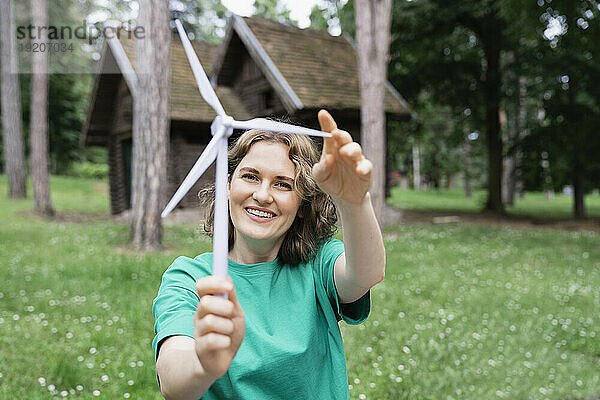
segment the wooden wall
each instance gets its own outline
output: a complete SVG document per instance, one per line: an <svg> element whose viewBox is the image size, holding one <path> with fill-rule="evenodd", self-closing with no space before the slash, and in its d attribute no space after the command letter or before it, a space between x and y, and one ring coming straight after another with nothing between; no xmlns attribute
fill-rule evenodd
<svg viewBox="0 0 600 400"><path fill-rule="evenodd" d="M246 107L250 114L257 116L267 116L280 113L285 112L283 104L269 83L256 64L251 58L245 48L241 48L241 61L239 69L234 77L233 86L234 92L238 94Z"/></svg>
<svg viewBox="0 0 600 400"><path fill-rule="evenodd" d="M126 141L131 140L132 134L132 111L133 107L132 98L125 81L121 79L113 102L112 121L108 139L109 184L111 212L113 214L118 214L130 208L128 196L127 181L127 172L125 168L126 147Z"/></svg>
<svg viewBox="0 0 600 400"><path fill-rule="evenodd" d="M123 160L124 160L122 142L116 136L110 135L108 139L109 186L110 198L110 206L112 215L118 214L129 208L126 196L125 180L126 182Z"/></svg>
<svg viewBox="0 0 600 400"><path fill-rule="evenodd" d="M204 149L206 144L198 141L183 132L172 129L169 154L168 175L168 199L172 196L185 178L193 166ZM200 203L197 195L200 190L208 184L214 182L215 168L214 163L202 176L182 200L179 207L198 207ZM203 130L208 133L211 129L207 123Z"/></svg>
<svg viewBox="0 0 600 400"><path fill-rule="evenodd" d="M108 139L109 187L111 214L119 214L130 208L130 202L128 184L128 177L131 173L126 164L127 152L131 150L133 100L125 82L121 79L114 101L110 134ZM165 190L169 199L175 192L204 149L210 138L210 125L206 123L200 123L172 121L167 170L168 186ZM199 207L199 200L197 196L200 189L209 183L214 181L214 166L212 166L201 178L188 193L181 202L179 207Z"/></svg>

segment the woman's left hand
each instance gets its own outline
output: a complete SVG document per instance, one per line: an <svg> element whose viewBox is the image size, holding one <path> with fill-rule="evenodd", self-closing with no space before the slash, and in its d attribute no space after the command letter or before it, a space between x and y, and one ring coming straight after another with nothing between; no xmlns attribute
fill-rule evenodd
<svg viewBox="0 0 600 400"><path fill-rule="evenodd" d="M321 110L318 114L318 119L322 131L333 133L331 138L324 138L324 143L320 161L313 166L312 173L315 180L323 191L329 194L335 200L340 200L356 204L361 203L369 189L371 182L372 163L363 156L361 146L352 140L351 136L348 132L338 129L334 120L327 111Z"/></svg>

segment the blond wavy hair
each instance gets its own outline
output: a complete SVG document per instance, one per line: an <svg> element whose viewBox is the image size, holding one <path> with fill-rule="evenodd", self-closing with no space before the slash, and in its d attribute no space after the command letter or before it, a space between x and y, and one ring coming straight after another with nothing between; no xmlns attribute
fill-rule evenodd
<svg viewBox="0 0 600 400"><path fill-rule="evenodd" d="M295 166L295 172L293 189L300 199L300 205L295 219L288 231L279 250L278 257L281 264L295 265L306 262L314 257L319 247L323 242L332 237L336 230L337 215L335 206L329 195L322 191L312 177L312 166L319 161L320 155L315 143L307 136L256 130L249 130L242 134L228 151L229 171L229 183L235 170L253 145L260 141L283 144L289 148L289 158ZM212 237L214 226L214 198L215 186L211 184L199 192L202 207L206 210L204 229L208 235ZM230 215L229 217L229 247L232 248L235 241L235 234Z"/></svg>

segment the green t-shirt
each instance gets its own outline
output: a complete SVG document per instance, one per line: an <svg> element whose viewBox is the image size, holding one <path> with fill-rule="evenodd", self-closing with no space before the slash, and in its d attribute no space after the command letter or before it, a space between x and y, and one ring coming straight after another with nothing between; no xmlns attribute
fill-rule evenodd
<svg viewBox="0 0 600 400"><path fill-rule="evenodd" d="M204 400L223 399L304 399L349 399L346 362L338 321L342 319L349 324L359 324L367 318L370 310L369 292L352 304L340 304L334 284L333 267L337 257L344 252L344 244L338 240L332 239L323 244L313 260L296 266L282 265L276 261L244 265L229 260L228 271L235 285L239 301L245 313L246 331L244 339L227 373L216 381L204 396ZM155 356L162 340L173 335L193 336L193 318L199 299L194 286L196 279L212 274L212 253L205 253L194 258L178 257L164 274L153 308L156 335L153 341Z"/></svg>

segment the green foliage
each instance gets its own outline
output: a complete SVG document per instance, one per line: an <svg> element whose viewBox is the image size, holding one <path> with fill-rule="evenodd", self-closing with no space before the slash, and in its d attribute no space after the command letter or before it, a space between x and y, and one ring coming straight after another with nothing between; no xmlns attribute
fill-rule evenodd
<svg viewBox="0 0 600 400"><path fill-rule="evenodd" d="M600 10L598 1L555 1L550 6L539 9L541 29L552 21L562 21L561 29L546 38L537 48L538 78L540 88L538 92L540 108L544 110L543 118L531 126L531 135L523 140L523 146L528 155L526 167L531 168L539 178L541 173L539 165L541 152L548 152L549 170L554 188L573 183L574 177L581 173L584 183L584 190L589 192L593 188L600 186L600 164L597 156L600 151L600 143L597 139L597 128L600 123L600 92L596 83L600 77L595 58L600 57L600 45L595 39L600 33Z"/></svg>
<svg viewBox="0 0 600 400"><path fill-rule="evenodd" d="M83 178L94 179L106 179L108 176L108 172L109 168L107 163L99 164L87 162L76 162L72 164L72 168L69 175Z"/></svg>
<svg viewBox="0 0 600 400"><path fill-rule="evenodd" d="M54 100L49 101L49 125L50 151L52 167L52 172L56 174L63 174L67 172L72 161L76 159L87 159L91 150L80 147L80 137L83 123L86 117L88 99L92 84L92 76L81 74L54 74L50 76L49 91L49 98Z"/></svg>
<svg viewBox="0 0 600 400"><path fill-rule="evenodd" d="M454 165L443 166L444 149L449 149L448 155L452 156L452 149L465 132L480 131L484 139L488 132L491 112L485 107L489 85L484 80L491 43L502 47L500 62L502 109L506 112L508 123L501 131L506 137L504 155L522 155L522 161L516 172L528 190L541 190L549 183L557 190L568 184L573 185L576 176L582 176L587 192L600 185L599 141L594 137L596 128L600 123L600 91L597 84L600 74L594 59L600 57L600 45L596 38L600 32L598 1L551 1L525 2L510 0L498 1L452 1L425 0L409 2L394 2L389 79L407 99L419 116L419 120L400 128L424 144L424 175L435 175L438 168L452 170ZM487 149L479 145L473 161L480 164L485 160ZM436 115L431 114L430 109L435 109L448 120L443 126L436 123ZM549 170L541 169L542 154L548 154ZM487 27L495 21L499 23L491 38ZM519 82L525 81L525 94L523 99Z"/></svg>
<svg viewBox="0 0 600 400"><path fill-rule="evenodd" d="M297 26L298 22L290 18L290 11L284 3L282 3L278 0L254 0L254 11L253 15L272 20L282 23L288 23Z"/></svg>
<svg viewBox="0 0 600 400"><path fill-rule="evenodd" d="M226 20L232 15L227 8L218 0L179 0L175 1L171 1L171 9L176 11L186 30L191 35L193 39L215 43L219 43L225 34Z"/></svg>
<svg viewBox="0 0 600 400"><path fill-rule="evenodd" d="M73 160L88 160L94 157L96 150L81 147L79 143L83 124L85 120L93 79L92 74L75 73L71 74L51 73L49 77L48 100L48 118L50 165L52 174L67 174ZM56 0L49 9L49 23L56 26L80 26L90 2L75 3L65 0ZM28 154L29 142L28 138L29 134L30 109L31 95L31 74L20 74L21 103L26 153ZM81 71L88 60L79 52L74 52L68 59L73 65L68 66L73 70ZM25 7L26 3L18 3L16 15L18 24L27 26L30 10ZM31 61L20 59L21 63Z"/></svg>
<svg viewBox="0 0 600 400"><path fill-rule="evenodd" d="M325 15L326 10L320 7L319 5L315 4L312 8L309 16L310 22L310 28L318 30L327 30L329 26L328 19Z"/></svg>
<svg viewBox="0 0 600 400"><path fill-rule="evenodd" d="M309 28L321 30L327 30L333 34L345 34L354 39L355 33L354 6L354 0L322 0L314 5L311 10L310 19L311 23Z"/></svg>
<svg viewBox="0 0 600 400"><path fill-rule="evenodd" d="M461 24L448 22L446 18L457 18L463 8L446 7L434 1L393 2L392 39L390 47L390 62L388 70L388 79L408 101L416 112L417 119L398 125L389 143L402 141L419 144L422 150L421 176L438 187L442 176L452 175L465 169L461 148L470 132L485 132L485 104L480 76L483 53L480 40L474 32ZM473 183L482 188L486 181L484 164L486 151L482 135L478 140L470 141L472 164L470 174L476 178ZM406 157L412 159L409 147Z"/></svg>
<svg viewBox="0 0 600 400"><path fill-rule="evenodd" d="M499 398L564 400L568 398L591 399L600 394L597 353L600 343L600 322L596 312L600 306L600 236L596 233L521 230L506 228L422 224L392 227L385 232L387 271L385 280L371 290L372 310L368 320L358 326L342 326L352 398L383 399L495 399ZM0 176L0 255L4 261L3 278L0 282L0 348L0 399L95 398L124 398L161 399L156 379L151 342L154 334L151 307L163 272L178 255L194 256L211 248L200 227L167 227L165 233L166 252L136 255L122 248L128 241L128 226L109 221L106 182L52 176L53 200L62 221L44 221L28 214L31 200L7 201L5 176Z"/></svg>

